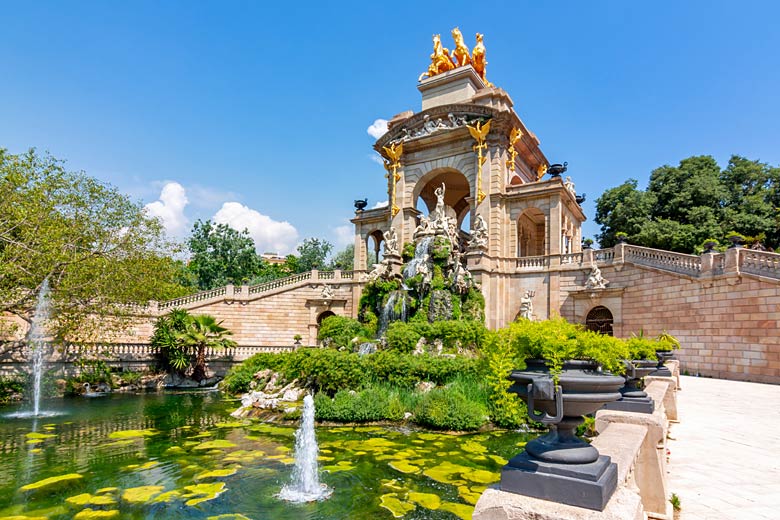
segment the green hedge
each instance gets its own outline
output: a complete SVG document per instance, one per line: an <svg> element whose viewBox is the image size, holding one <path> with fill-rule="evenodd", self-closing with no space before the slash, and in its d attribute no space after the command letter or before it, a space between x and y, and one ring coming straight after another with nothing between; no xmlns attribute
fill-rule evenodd
<svg viewBox="0 0 780 520"><path fill-rule="evenodd" d="M402 388L413 388L419 381L430 381L440 385L446 384L460 375L476 375L478 363L475 359L462 357L452 358L423 355L419 356L388 351L383 351L364 356L355 353L328 349L301 349L292 353L272 354L268 353L258 354L231 369L223 382L223 388L232 393L248 392L254 373L267 368L282 374L287 381L297 379L305 386L317 392L321 391L333 396L339 390L359 390L372 383L385 383Z"/></svg>

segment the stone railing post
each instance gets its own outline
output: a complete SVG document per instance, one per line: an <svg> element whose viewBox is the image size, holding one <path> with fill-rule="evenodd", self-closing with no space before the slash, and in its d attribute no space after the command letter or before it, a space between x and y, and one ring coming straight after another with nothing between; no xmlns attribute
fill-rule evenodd
<svg viewBox="0 0 780 520"><path fill-rule="evenodd" d="M319 270L315 269L312 269L311 272L311 279L312 281L316 281L319 280Z"/></svg>
<svg viewBox="0 0 780 520"><path fill-rule="evenodd" d="M245 303L249 301L249 286L247 282L243 283L241 287L241 291L240 300Z"/></svg>
<svg viewBox="0 0 780 520"><path fill-rule="evenodd" d="M733 274L738 274L740 265L740 248L728 248L725 253L725 258L724 273Z"/></svg>
<svg viewBox="0 0 780 520"><path fill-rule="evenodd" d="M700 276L708 276L712 275L714 264L714 253L705 253L707 252L701 254L701 263Z"/></svg>
<svg viewBox="0 0 780 520"><path fill-rule="evenodd" d="M153 316L157 316L160 314L159 303L158 301L152 300L153 301L149 301L148 306L149 313Z"/></svg>
<svg viewBox="0 0 780 520"><path fill-rule="evenodd" d="M613 251L614 249L613 264L623 264L624 262L625 247L626 245L623 241L614 246Z"/></svg>
<svg viewBox="0 0 780 520"><path fill-rule="evenodd" d="M235 295L234 286L233 284L228 284L226 285L225 298L226 300L230 300L234 299Z"/></svg>
<svg viewBox="0 0 780 520"><path fill-rule="evenodd" d="M334 272L334 280L340 280L342 276L341 273L343 272L339 269L335 269Z"/></svg>
<svg viewBox="0 0 780 520"><path fill-rule="evenodd" d="M590 249L587 249L583 250L582 265L587 266L589 266L593 264L593 249L588 248Z"/></svg>

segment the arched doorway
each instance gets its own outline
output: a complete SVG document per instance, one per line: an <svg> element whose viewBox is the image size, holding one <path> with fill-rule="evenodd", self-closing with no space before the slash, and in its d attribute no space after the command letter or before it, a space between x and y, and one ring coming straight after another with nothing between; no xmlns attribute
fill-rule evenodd
<svg viewBox="0 0 780 520"><path fill-rule="evenodd" d="M610 310L603 306L597 306L589 311L586 318L586 328L589 330L612 336L613 334L613 316Z"/></svg>
<svg viewBox="0 0 780 520"><path fill-rule="evenodd" d="M517 231L517 257L539 256L545 255L545 215L539 208L530 208L523 211L518 220Z"/></svg>
<svg viewBox="0 0 780 520"><path fill-rule="evenodd" d="M331 316L335 316L336 314L332 311L328 310L328 311L321 312L317 318L317 327L321 326L323 320Z"/></svg>
<svg viewBox="0 0 780 520"><path fill-rule="evenodd" d="M366 239L366 265L369 270L371 269L373 265L379 262L381 258L380 252L382 251L382 245L384 241L384 237L383 232L379 230L372 231L374 232L369 233Z"/></svg>

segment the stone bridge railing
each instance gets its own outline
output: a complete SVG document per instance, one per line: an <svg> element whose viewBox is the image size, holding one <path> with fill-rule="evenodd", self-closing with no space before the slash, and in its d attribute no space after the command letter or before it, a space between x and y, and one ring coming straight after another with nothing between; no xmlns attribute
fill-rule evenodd
<svg viewBox="0 0 780 520"><path fill-rule="evenodd" d="M648 518L673 519L673 511L669 499L666 441L670 422L678 421L676 401L676 393L679 388L679 362L674 360L667 363L674 377L647 377L645 390L655 403L655 411L651 414L606 410L596 412L595 423L598 436L591 442L602 455L609 456L617 466L617 488L603 511L592 510L502 491L496 485L485 491L477 502L473 516L473 520L582 520L643 520Z"/></svg>

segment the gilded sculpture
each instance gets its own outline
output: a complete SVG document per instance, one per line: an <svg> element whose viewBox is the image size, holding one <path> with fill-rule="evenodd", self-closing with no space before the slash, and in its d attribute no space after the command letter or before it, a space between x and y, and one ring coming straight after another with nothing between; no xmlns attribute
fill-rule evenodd
<svg viewBox="0 0 780 520"><path fill-rule="evenodd" d="M516 157L518 153L515 147L516 143L519 142L522 137L523 133L518 128L513 128L509 136L509 143L508 150L509 158L506 163L507 167L514 173L516 166Z"/></svg>
<svg viewBox="0 0 780 520"><path fill-rule="evenodd" d="M547 165L543 163L542 165L541 163L537 169L537 180L541 180L542 177L547 173L548 167Z"/></svg>
<svg viewBox="0 0 780 520"><path fill-rule="evenodd" d="M486 49L483 40L483 35L480 33L476 33L476 40L477 42L472 52L472 65L479 76L480 76L487 87L494 86L486 78L486 66L488 62L486 60Z"/></svg>
<svg viewBox="0 0 780 520"><path fill-rule="evenodd" d="M476 200L478 205L483 201L486 195L482 189L482 167L487 158L484 153L487 148L486 137L490 130L491 121L489 120L483 124L477 120L475 126L466 125L472 137L477 143L474 148L478 155L477 188Z"/></svg>
<svg viewBox="0 0 780 520"><path fill-rule="evenodd" d="M383 147L387 159L384 166L388 173L387 177L390 184L390 202L391 216L394 217L401 210L396 204L396 187L397 183L402 177L398 170L400 167L400 159L403 152L403 143L395 144L393 143L388 146Z"/></svg>
<svg viewBox="0 0 780 520"><path fill-rule="evenodd" d="M454 49L451 56L452 60L457 67L465 66L471 64L471 58L469 50L464 41L461 31L456 27L451 32L455 45Z"/></svg>
<svg viewBox="0 0 780 520"><path fill-rule="evenodd" d="M417 81L421 81L426 77L431 77L456 68L455 64L450 56L450 51L442 46L441 42L441 38L439 34L433 36L433 52L430 56L431 62L427 71L421 74Z"/></svg>

